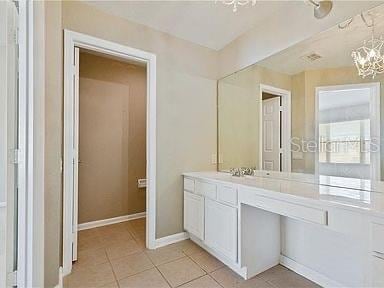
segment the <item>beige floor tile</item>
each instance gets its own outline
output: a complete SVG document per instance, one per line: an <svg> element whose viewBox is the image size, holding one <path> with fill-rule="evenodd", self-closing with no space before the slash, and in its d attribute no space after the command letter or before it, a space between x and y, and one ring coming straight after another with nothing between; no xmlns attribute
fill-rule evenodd
<svg viewBox="0 0 384 288"><path fill-rule="evenodd" d="M145 228L146 224L146 218L139 218L141 219L136 219L129 221L128 221L133 228Z"/></svg>
<svg viewBox="0 0 384 288"><path fill-rule="evenodd" d="M95 227L94 229L90 229L82 230L78 231L78 237L81 238L85 238L83 239L89 238L93 238L98 237L97 229Z"/></svg>
<svg viewBox="0 0 384 288"><path fill-rule="evenodd" d="M90 250L78 251L78 259L73 265L73 267L74 271L80 268L87 267L87 266L96 265L108 262L108 259L106 254L105 249L92 249Z"/></svg>
<svg viewBox="0 0 384 288"><path fill-rule="evenodd" d="M321 287L309 280L284 267L280 265L278 265L260 274L259 277L264 280L270 283L274 286L280 288L298 288L310 287L313 288Z"/></svg>
<svg viewBox="0 0 384 288"><path fill-rule="evenodd" d="M138 245L144 249L146 248L146 240L145 238L143 239L138 238L140 239L135 239L135 241L136 241Z"/></svg>
<svg viewBox="0 0 384 288"><path fill-rule="evenodd" d="M133 238L138 239L145 239L146 235L146 231L145 228L132 228L130 231L131 235L132 233Z"/></svg>
<svg viewBox="0 0 384 288"><path fill-rule="evenodd" d="M114 282L106 284L107 285L102 286L102 288L119 288L118 284L115 280Z"/></svg>
<svg viewBox="0 0 384 288"><path fill-rule="evenodd" d="M64 288L74 287L78 288L83 287L102 287L106 285L115 281L115 278L110 263L105 263L97 265L89 266L85 268L74 271L69 275L64 278Z"/></svg>
<svg viewBox="0 0 384 288"><path fill-rule="evenodd" d="M154 266L145 253L141 252L120 258L119 259L111 260L111 264L117 280L130 276L149 269L153 268Z"/></svg>
<svg viewBox="0 0 384 288"><path fill-rule="evenodd" d="M214 257L207 252L203 251L204 252L195 253L191 255L190 256L194 262L195 262L204 270L209 273L214 271L224 266L224 264Z"/></svg>
<svg viewBox="0 0 384 288"><path fill-rule="evenodd" d="M245 281L244 279L229 268L225 266L225 267L219 269L210 274L219 284L225 288L236 287L241 283Z"/></svg>
<svg viewBox="0 0 384 288"><path fill-rule="evenodd" d="M118 245L107 247L106 250L107 255L110 260L117 259L126 256L143 251L143 248L139 246L135 240L130 240L124 243L119 243Z"/></svg>
<svg viewBox="0 0 384 288"><path fill-rule="evenodd" d="M221 288L221 286L213 279L208 275L205 275L205 276L198 278L179 287L181 288Z"/></svg>
<svg viewBox="0 0 384 288"><path fill-rule="evenodd" d="M105 247L106 248L110 246L116 246L116 245L124 243L130 240L133 240L131 233L126 230L122 231L114 232L113 233L106 235L100 236L100 240L104 248Z"/></svg>
<svg viewBox="0 0 384 288"><path fill-rule="evenodd" d="M258 277L253 277L253 278L246 280L238 284L237 288L277 288L275 287L269 283Z"/></svg>
<svg viewBox="0 0 384 288"><path fill-rule="evenodd" d="M219 284L225 288L235 288L233 287L240 288L274 288L271 284L258 277L254 277L248 280L244 280L244 279L229 268L228 267L224 267L210 274Z"/></svg>
<svg viewBox="0 0 384 288"><path fill-rule="evenodd" d="M151 260L156 266L179 259L185 257L185 255L181 250L179 247L174 246L170 245L153 250L147 250L146 252L148 256L149 256Z"/></svg>
<svg viewBox="0 0 384 288"><path fill-rule="evenodd" d="M78 251L92 250L104 248L103 244L98 236L94 237L93 237L78 235Z"/></svg>
<svg viewBox="0 0 384 288"><path fill-rule="evenodd" d="M197 253L203 252L204 250L199 246L190 240L186 240L182 241L168 246L173 246L177 247L182 250L181 251L187 255L191 255Z"/></svg>
<svg viewBox="0 0 384 288"><path fill-rule="evenodd" d="M120 288L168 288L170 287L162 276L157 269L154 268L126 278L120 280L119 283Z"/></svg>
<svg viewBox="0 0 384 288"><path fill-rule="evenodd" d="M176 287L180 285L200 277L204 275L205 273L201 268L190 259L187 257L185 257L180 259L164 264L158 266L159 270L172 287Z"/></svg>

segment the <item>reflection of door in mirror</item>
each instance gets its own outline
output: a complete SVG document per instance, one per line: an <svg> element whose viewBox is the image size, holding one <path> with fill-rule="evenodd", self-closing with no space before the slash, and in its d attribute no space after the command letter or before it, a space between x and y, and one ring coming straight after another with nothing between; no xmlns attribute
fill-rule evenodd
<svg viewBox="0 0 384 288"><path fill-rule="evenodd" d="M317 88L317 123L318 155L316 163L316 172L323 175L337 176L370 179L379 179L380 171L380 154L378 149L379 145L380 121L379 99L380 95L379 89L379 84L373 83L366 84L344 85Z"/></svg>
<svg viewBox="0 0 384 288"><path fill-rule="evenodd" d="M280 138L281 133L280 100L279 96L263 93L262 110L262 121L263 125L262 132L263 130L262 136L263 140L262 151L262 168L265 170L270 170L281 171L281 148L281 143Z"/></svg>

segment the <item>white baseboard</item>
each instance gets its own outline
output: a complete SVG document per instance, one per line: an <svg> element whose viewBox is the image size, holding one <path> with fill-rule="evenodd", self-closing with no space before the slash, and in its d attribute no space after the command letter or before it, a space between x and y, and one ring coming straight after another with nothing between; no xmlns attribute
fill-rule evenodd
<svg viewBox="0 0 384 288"><path fill-rule="evenodd" d="M54 287L57 288L63 288L63 268L61 265L59 268L59 283Z"/></svg>
<svg viewBox="0 0 384 288"><path fill-rule="evenodd" d="M182 232L180 233L179 233L156 239L156 248L158 248L172 244L178 242L188 239L189 239L189 234L186 232Z"/></svg>
<svg viewBox="0 0 384 288"><path fill-rule="evenodd" d="M106 219L95 221L79 224L78 225L78 231L95 228L98 227L119 223L127 221L146 217L146 212L142 212L140 213L132 214Z"/></svg>
<svg viewBox="0 0 384 288"><path fill-rule="evenodd" d="M331 288L338 287L345 287L345 285L343 285L323 275L318 272L311 269L285 256L281 255L280 258L280 264L286 267L300 275L323 287L327 288L327 287Z"/></svg>

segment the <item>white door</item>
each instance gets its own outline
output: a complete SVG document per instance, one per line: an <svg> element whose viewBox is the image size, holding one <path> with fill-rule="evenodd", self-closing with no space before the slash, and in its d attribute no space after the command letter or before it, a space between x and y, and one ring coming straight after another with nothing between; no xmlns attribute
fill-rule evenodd
<svg viewBox="0 0 384 288"><path fill-rule="evenodd" d="M73 212L72 235L72 261L76 261L77 259L78 228L78 179L79 147L79 84L79 48L75 48L75 54L74 77L74 116L74 125L73 129L74 133L73 138L73 153L74 157L73 162Z"/></svg>
<svg viewBox="0 0 384 288"><path fill-rule="evenodd" d="M189 192L184 191L184 229L198 238L204 241L204 199L202 196L193 194Z"/></svg>
<svg viewBox="0 0 384 288"><path fill-rule="evenodd" d="M273 170L280 171L280 97L275 97L268 99L262 101L262 110L263 114L262 116L263 126L262 130L263 137L262 164L262 170Z"/></svg>
<svg viewBox="0 0 384 288"><path fill-rule="evenodd" d="M237 261L237 209L206 198L205 201L205 242L208 247L212 248L222 255L235 262Z"/></svg>
<svg viewBox="0 0 384 288"><path fill-rule="evenodd" d="M17 284L12 281L12 273L17 270L17 216L18 212L17 197L17 168L18 128L18 86L17 81L18 67L18 48L15 37L18 23L18 11L13 2L9 1L0 1L0 287L10 287Z"/></svg>

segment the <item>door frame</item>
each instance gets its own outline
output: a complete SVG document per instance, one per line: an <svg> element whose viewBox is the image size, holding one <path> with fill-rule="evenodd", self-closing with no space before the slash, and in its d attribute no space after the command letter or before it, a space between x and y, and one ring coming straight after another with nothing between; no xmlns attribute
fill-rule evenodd
<svg viewBox="0 0 384 288"><path fill-rule="evenodd" d="M259 166L262 170L262 155L263 139L262 135L263 131L263 124L262 119L263 115L262 106L262 96L263 92L272 94L281 97L282 101L282 126L280 127L282 130L281 136L283 156L282 157L281 170L284 172L291 172L291 91L287 90L264 84L260 84L259 101L260 101L259 116L259 132L261 136L259 140Z"/></svg>
<svg viewBox="0 0 384 288"><path fill-rule="evenodd" d="M156 249L156 137L156 55L148 52L80 33L68 30L64 30L64 155L63 202L63 275L70 274L72 267L72 228L74 224L71 217L74 215L73 174L73 167L72 162L75 158L74 143L74 110L75 93L73 85L73 80L75 53L75 47L82 48L107 55L146 64L147 70L147 106L146 155L147 163L146 214L146 246L150 249Z"/></svg>
<svg viewBox="0 0 384 288"><path fill-rule="evenodd" d="M317 144L319 133L319 129L318 125L319 117L319 94L320 92L336 90L345 90L361 88L367 88L371 89L371 93L370 104L370 119L374 124L373 128L371 128L371 133L373 130L373 137L377 139L377 144L380 150L381 150L380 128L381 124L380 113L380 82L374 82L372 83L344 84L342 85L320 86L315 88L315 140ZM372 180L380 181L381 176L381 172L380 153L375 154L371 153L370 158L371 161L370 170L371 181ZM319 174L319 149L316 149L315 156L315 175L318 176Z"/></svg>

